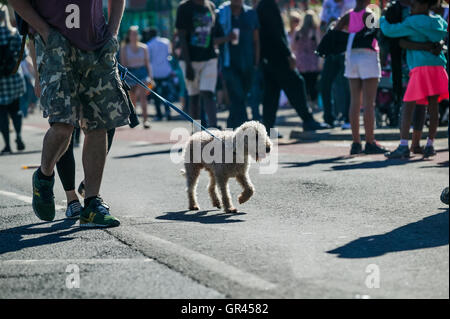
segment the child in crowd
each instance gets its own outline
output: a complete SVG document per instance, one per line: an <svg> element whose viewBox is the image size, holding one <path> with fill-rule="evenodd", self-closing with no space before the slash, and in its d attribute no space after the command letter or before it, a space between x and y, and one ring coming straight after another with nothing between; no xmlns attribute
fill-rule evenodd
<svg viewBox="0 0 450 319"><path fill-rule="evenodd" d="M413 112L416 104L427 105L430 118L429 135L424 152L424 157L429 157L435 155L433 143L435 138L439 121L439 102L449 98L448 81L448 75L445 69L446 63L445 54L435 55L428 51L414 50L407 50L407 61L410 72L410 79L403 100L405 104L403 108L401 124L401 138L399 147L395 150L386 154L389 159L400 158L410 158L409 140L409 133ZM390 24L386 21L385 17L381 17L380 22L381 31L387 36L394 37L407 37L409 40L417 42L439 42L445 38L447 30L447 23L442 17L430 13L430 9L437 4L437 0L413 0L411 7L411 15L405 19L402 23Z"/></svg>
<svg viewBox="0 0 450 319"><path fill-rule="evenodd" d="M320 41L320 23L317 14L312 10L307 10L303 19L303 25L295 34L291 47L296 57L297 68L305 80L306 88L309 98L313 103L317 103L318 94L317 81L320 74L319 61L319 57L314 53Z"/></svg>
<svg viewBox="0 0 450 319"><path fill-rule="evenodd" d="M337 31L346 29L350 34L348 42L346 55L345 76L349 79L351 95L350 120L353 141L350 152L351 156L363 152L360 135L359 122L361 105L364 109L365 145L364 153L369 154L379 154L387 152L385 148L378 144L374 136L375 100L381 71L378 42L374 36L367 47L354 47L353 40L356 34L365 28L365 23L371 14L367 7L370 3L370 0L357 0L355 8L341 18L336 27Z"/></svg>

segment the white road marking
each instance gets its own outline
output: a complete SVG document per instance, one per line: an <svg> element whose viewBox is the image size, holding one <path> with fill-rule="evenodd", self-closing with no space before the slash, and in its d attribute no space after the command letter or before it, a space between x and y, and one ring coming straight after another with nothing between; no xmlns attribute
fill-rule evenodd
<svg viewBox="0 0 450 319"><path fill-rule="evenodd" d="M198 252L149 234L133 229L133 236L137 235L155 247L163 251L186 259L212 272L217 273L221 276L249 288L263 290L274 289L276 285L257 276L230 265L224 262Z"/></svg>
<svg viewBox="0 0 450 319"><path fill-rule="evenodd" d="M94 264L92 265L101 264L113 264L136 263L140 263L153 262L154 260L150 258L131 258L107 259L91 258L89 259L26 259L0 260L0 265L41 265L64 264Z"/></svg>
<svg viewBox="0 0 450 319"><path fill-rule="evenodd" d="M137 230L133 230L133 234L138 235L142 238L163 251L179 256L197 264L202 267L207 269L212 272L218 273L230 280L249 288L264 290L272 289L276 287L276 285L257 276L227 264L214 258L189 249L160 238ZM4 195L24 202L30 204L33 202L31 197L0 190L0 195ZM41 263L45 263L46 260L25 260L21 261L17 260L11 261L2 261L1 263L20 263L24 264ZM56 209L61 209L66 207L56 205ZM52 263L58 260L47 260L48 263ZM92 261L92 259L86 259L83 261ZM83 259L78 259L81 264ZM77 259L73 259L74 263L76 263ZM67 260L62 260L62 262L67 262Z"/></svg>
<svg viewBox="0 0 450 319"><path fill-rule="evenodd" d="M17 193L0 190L0 195L6 196L12 198L19 200L31 205L32 203L32 197L27 196L18 194ZM55 209L58 210L66 209L66 207L64 206L59 205L55 205Z"/></svg>

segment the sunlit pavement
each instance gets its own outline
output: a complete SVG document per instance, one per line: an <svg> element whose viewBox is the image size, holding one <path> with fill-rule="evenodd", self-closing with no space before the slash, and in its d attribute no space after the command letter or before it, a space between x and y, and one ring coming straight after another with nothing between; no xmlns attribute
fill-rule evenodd
<svg viewBox="0 0 450 319"><path fill-rule="evenodd" d="M261 174L258 164L253 164L249 173L257 189L254 197L243 205L236 204L239 187L233 180L230 186L234 201L240 213L226 214L212 207L206 191L207 174L202 174L198 189L201 211L188 212L184 177L179 173L183 165L171 162L170 153L179 148L170 136L174 128L191 128L185 121L153 122L151 130L122 128L118 130L105 170L101 194L110 205L112 213L121 219L121 227L108 230L80 230L77 223L64 219L64 195L61 184L57 179L55 190L57 204L61 206L53 223L43 223L36 218L30 205L32 169L21 168L39 164L42 139L48 124L36 114L25 120L23 136L27 147L26 152L0 157L0 297L77 297L186 298L262 297L298 298L449 298L448 207L439 201L441 190L449 183L447 139L436 140L437 156L429 161L416 156L408 161L388 161L381 155L348 156L351 140L328 138L324 141L288 139L292 130L302 128L290 109L281 111L280 131L285 137L277 146L278 161L275 174ZM75 152L77 163L77 184L82 178L81 151L78 147ZM392 139L381 142L389 148L395 148L399 141ZM342 130L335 129L328 134L342 134Z"/></svg>

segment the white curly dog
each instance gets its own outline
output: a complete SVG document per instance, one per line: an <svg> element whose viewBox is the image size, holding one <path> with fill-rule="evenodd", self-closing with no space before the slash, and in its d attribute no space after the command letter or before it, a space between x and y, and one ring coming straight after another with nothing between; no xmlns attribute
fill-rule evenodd
<svg viewBox="0 0 450 319"><path fill-rule="evenodd" d="M183 150L183 153L185 170L182 171L186 178L189 204L189 210L199 210L196 193L197 184L201 169L207 170L210 175L210 182L208 187L208 191L214 207L220 208L223 206L225 212L230 213L238 212L232 203L228 186L229 179L234 177L243 189L238 198L240 204L244 203L250 199L255 190L249 176L249 167L250 163L249 156L258 161L266 157L271 150L272 144L268 136L264 125L255 121L250 121L244 123L234 131L222 131L216 130L212 131L217 139L205 132L197 132L190 137ZM217 188L221 191L221 201L217 189Z"/></svg>

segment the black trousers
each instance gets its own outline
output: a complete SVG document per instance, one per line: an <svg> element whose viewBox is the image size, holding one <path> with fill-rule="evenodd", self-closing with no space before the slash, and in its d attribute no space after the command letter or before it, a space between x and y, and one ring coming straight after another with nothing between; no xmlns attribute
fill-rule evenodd
<svg viewBox="0 0 450 319"><path fill-rule="evenodd" d="M0 130L4 139L6 148L10 148L9 120L8 115L10 116L13 122L13 125L16 132L17 139L21 139L22 117L22 113L20 110L20 99L15 99L11 104L5 105L0 105Z"/></svg>
<svg viewBox="0 0 450 319"><path fill-rule="evenodd" d="M307 105L305 82L304 78L296 71L290 69L288 65L275 65L263 64L264 84L263 111L263 122L267 130L274 127L276 119L276 115L279 105L280 92L283 90L288 98L290 105L294 108L301 119L305 122L309 122L313 120L313 117Z"/></svg>
<svg viewBox="0 0 450 319"><path fill-rule="evenodd" d="M312 101L316 101L318 97L319 92L318 91L318 78L320 74L320 72L303 72L305 73L301 73L305 81L306 88L307 94L311 100Z"/></svg>

